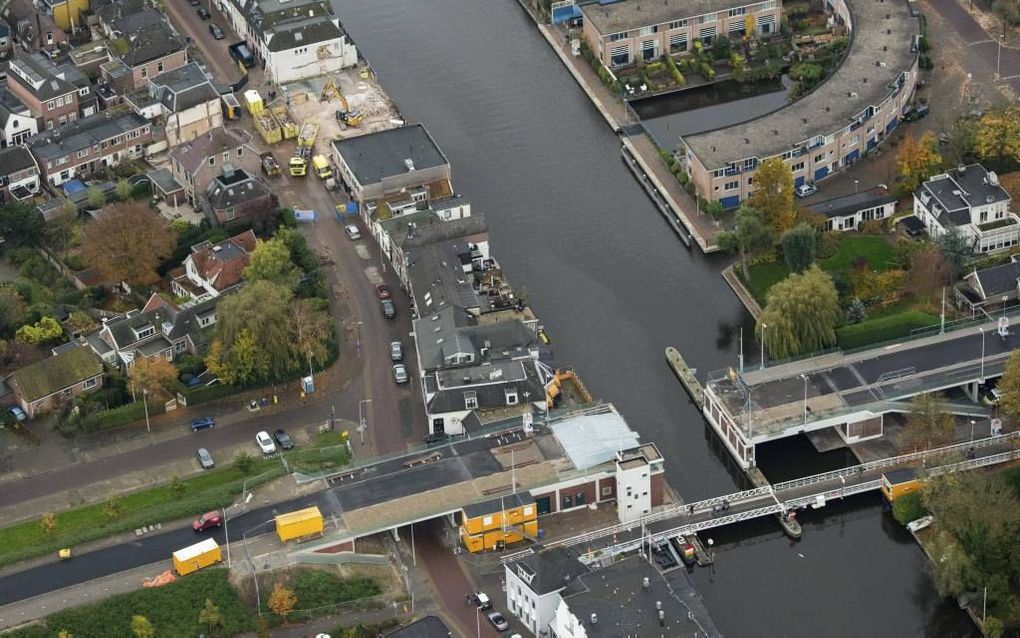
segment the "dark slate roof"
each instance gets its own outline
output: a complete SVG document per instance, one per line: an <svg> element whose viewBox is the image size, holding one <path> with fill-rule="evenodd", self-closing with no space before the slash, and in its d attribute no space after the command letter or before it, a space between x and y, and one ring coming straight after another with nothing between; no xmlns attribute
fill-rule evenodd
<svg viewBox="0 0 1020 638"><path fill-rule="evenodd" d="M14 115L30 116L30 110L17 97L10 93L6 86L0 86L0 127L5 127L9 119Z"/></svg>
<svg viewBox="0 0 1020 638"><path fill-rule="evenodd" d="M465 410L465 392L473 392L477 403L477 410L491 410L507 408L506 393L507 389L516 389L519 405L526 405L532 401L545 401L545 388L534 361L529 359L518 361L454 369L443 372L431 372L422 379L426 389L432 396L426 407L430 415ZM496 370L502 371L502 377L493 380L487 376ZM469 377L471 381L464 383L463 377Z"/></svg>
<svg viewBox="0 0 1020 638"><path fill-rule="evenodd" d="M270 188L257 179L248 175L243 169L234 169L232 175L228 177L222 174L211 180L206 193L207 198L214 209L221 209L230 208L249 201L254 201L271 194Z"/></svg>
<svg viewBox="0 0 1020 638"><path fill-rule="evenodd" d="M996 202L1009 201L1011 196L998 184L997 177L978 163L950 170L944 174L932 178L922 184L916 195L924 205L938 213L939 220L944 224L948 221L955 225L964 225L970 223L969 208L985 206Z"/></svg>
<svg viewBox="0 0 1020 638"><path fill-rule="evenodd" d="M119 18L143 11L146 6L145 0L92 0L90 10L104 22L109 23Z"/></svg>
<svg viewBox="0 0 1020 638"><path fill-rule="evenodd" d="M344 32L333 22L331 17L319 15L276 24L266 33L269 38L268 49L275 52L288 50L304 46L313 46L317 44L337 39L343 36Z"/></svg>
<svg viewBox="0 0 1020 638"><path fill-rule="evenodd" d="M192 62L152 78L150 92L157 99L170 111L177 112L185 110L199 104L219 99L219 95L215 88L202 71L197 62Z"/></svg>
<svg viewBox="0 0 1020 638"><path fill-rule="evenodd" d="M127 53L119 57L127 65L133 67L161 58L185 49L185 42L164 22L160 22L142 28L131 36L126 36L129 41Z"/></svg>
<svg viewBox="0 0 1020 638"><path fill-rule="evenodd" d="M811 204L808 208L813 212L823 215L829 218L840 217L852 215L862 210L896 202L897 198L883 189L876 189L864 191Z"/></svg>
<svg viewBox="0 0 1020 638"><path fill-rule="evenodd" d="M55 393L101 374L103 370L102 364L90 348L80 347L40 361L15 371L11 376L12 381L16 383L22 397L28 403Z"/></svg>
<svg viewBox="0 0 1020 638"><path fill-rule="evenodd" d="M35 168L36 164L31 154L25 146L19 145L0 150L0 175L5 176L9 175L15 172L30 168Z"/></svg>
<svg viewBox="0 0 1020 638"><path fill-rule="evenodd" d="M883 476L893 485L914 480L917 478L917 471L911 468L907 468L905 469L898 469L883 473Z"/></svg>
<svg viewBox="0 0 1020 638"><path fill-rule="evenodd" d="M686 635L690 633L687 607L676 596L662 574L639 555L633 555L606 567L578 577L586 588L564 598L570 611L584 627L589 638L617 638L624 635L633 638L656 638ZM656 602L661 602L666 625L660 627ZM649 587L645 588L642 581L646 576L649 580ZM592 614L596 614L597 622L591 623Z"/></svg>
<svg viewBox="0 0 1020 638"><path fill-rule="evenodd" d="M463 508L466 515L470 518L474 518L492 514L509 509L536 503L533 495L529 492L517 492L515 493L491 499L478 503L468 505Z"/></svg>
<svg viewBox="0 0 1020 638"><path fill-rule="evenodd" d="M429 615L423 618L403 627L394 630L390 633L386 634L387 638L448 638L454 635L451 630L439 617Z"/></svg>
<svg viewBox="0 0 1020 638"><path fill-rule="evenodd" d="M426 371L450 367L443 364L446 358L457 353L468 353L474 355L473 366L485 362L519 358L538 343L536 335L520 321L500 321L477 325L462 307L449 306L431 315L414 320L414 330L421 363ZM482 347L488 349L484 357L481 352Z"/></svg>
<svg viewBox="0 0 1020 638"><path fill-rule="evenodd" d="M376 183L387 177L403 174L410 170L404 161L410 159L415 170L447 165L448 161L424 126L420 124L413 124L394 129L333 141L333 146L349 165L359 183L363 186Z"/></svg>
<svg viewBox="0 0 1020 638"><path fill-rule="evenodd" d="M114 117L110 117L110 112L106 111L77 121L53 130L38 134L28 140L28 146L42 162L61 158L93 145L145 126L148 122L134 112L123 113Z"/></svg>
<svg viewBox="0 0 1020 638"><path fill-rule="evenodd" d="M898 220L909 233L919 234L925 230L925 225L919 218L914 215L909 215Z"/></svg>
<svg viewBox="0 0 1020 638"><path fill-rule="evenodd" d="M42 54L37 52L29 54L18 51L11 61L8 76L21 85L40 100L46 100L67 94L75 90L75 86L61 77L56 65Z"/></svg>
<svg viewBox="0 0 1020 638"><path fill-rule="evenodd" d="M221 298L219 296L182 308L168 302L159 304L153 309L120 319L108 322L106 326L118 350L140 348L149 342L164 339L175 341L188 336L199 346L203 340L201 333L203 329L198 325L198 318L213 311ZM134 332L149 325L155 328L155 335L138 340ZM154 305L150 299L149 305Z"/></svg>
<svg viewBox="0 0 1020 638"><path fill-rule="evenodd" d="M207 133L180 145L171 150L170 154L173 159L181 164L187 173L194 173L205 163L208 157L215 154L228 151L233 151L237 148L246 144L250 141L250 136L241 129L216 127Z"/></svg>
<svg viewBox="0 0 1020 638"><path fill-rule="evenodd" d="M120 17L113 20L111 25L114 31L125 37L135 34L143 29L163 22L163 14L155 9L148 8L141 11L128 14L124 14Z"/></svg>
<svg viewBox="0 0 1020 638"><path fill-rule="evenodd" d="M1017 291L1018 281L1020 277L1020 262L1011 261L1011 262L997 266L976 271L974 273L980 285L981 291L986 299Z"/></svg>
<svg viewBox="0 0 1020 638"><path fill-rule="evenodd" d="M561 590L568 586L574 579L591 571L579 559L579 554L576 550L565 547L558 547L553 549L538 551L506 567L516 573L519 567L532 577L529 586L536 594L541 595ZM523 579L527 585L529 580Z"/></svg>

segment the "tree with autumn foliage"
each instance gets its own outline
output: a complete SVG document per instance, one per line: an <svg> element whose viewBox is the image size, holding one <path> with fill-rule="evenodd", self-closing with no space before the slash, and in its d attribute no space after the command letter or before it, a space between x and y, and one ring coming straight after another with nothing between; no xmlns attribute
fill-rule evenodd
<svg viewBox="0 0 1020 638"><path fill-rule="evenodd" d="M780 157L774 157L761 162L754 174L754 189L746 205L759 211L765 223L778 234L792 227L798 218L794 203L794 179L790 168Z"/></svg>
<svg viewBox="0 0 1020 638"><path fill-rule="evenodd" d="M82 253L85 260L97 268L106 279L117 282L123 281L135 285L149 285L158 281L157 267L176 248L176 237L167 221L140 202L123 202L108 206L86 226L82 234Z"/></svg>
<svg viewBox="0 0 1020 638"><path fill-rule="evenodd" d="M759 338L764 340L765 346L773 358L785 358L824 349L836 343L835 328L842 318L837 292L831 276L815 264L802 273L794 273L772 287L767 294L767 303L760 317L756 330Z"/></svg>
<svg viewBox="0 0 1020 638"><path fill-rule="evenodd" d="M911 254L910 267L905 278L905 284L906 292L914 295L915 299L930 308L939 305L943 288L951 283L951 268L938 246L931 246Z"/></svg>
<svg viewBox="0 0 1020 638"><path fill-rule="evenodd" d="M979 120L974 141L975 146L974 151L982 161L990 163L998 167L1012 163L1020 163L1020 108L1010 106L989 111Z"/></svg>
<svg viewBox="0 0 1020 638"><path fill-rule="evenodd" d="M179 387L177 370L171 362L162 357L147 358L143 357L136 357L129 370L128 377L135 390L146 391L153 401L166 401L174 395Z"/></svg>
<svg viewBox="0 0 1020 638"><path fill-rule="evenodd" d="M918 138L913 136L906 137L900 147L896 162L899 178L897 188L899 195L907 195L913 192L927 179L941 170L942 160L937 140L934 134L930 132L926 132Z"/></svg>

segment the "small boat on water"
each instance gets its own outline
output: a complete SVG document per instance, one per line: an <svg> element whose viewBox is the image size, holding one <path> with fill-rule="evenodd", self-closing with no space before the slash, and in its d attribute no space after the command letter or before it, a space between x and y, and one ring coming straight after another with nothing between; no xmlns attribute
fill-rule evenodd
<svg viewBox="0 0 1020 638"><path fill-rule="evenodd" d="M677 349L673 347L666 347L665 354L668 363L696 404L699 408L703 406L704 402L704 394L702 385L697 379L695 375L695 369L689 367Z"/></svg>
<svg viewBox="0 0 1020 638"><path fill-rule="evenodd" d="M781 513L776 515L785 533L792 539L800 539L802 535L802 528L796 517L796 512L792 510L785 513Z"/></svg>
<svg viewBox="0 0 1020 638"><path fill-rule="evenodd" d="M927 515L910 522L907 525L908 530L912 533L916 533L921 530L929 526L933 521L933 516Z"/></svg>

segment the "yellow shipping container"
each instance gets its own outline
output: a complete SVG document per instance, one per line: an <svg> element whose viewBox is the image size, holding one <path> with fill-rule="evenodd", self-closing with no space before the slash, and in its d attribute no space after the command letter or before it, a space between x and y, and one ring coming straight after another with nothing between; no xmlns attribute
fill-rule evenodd
<svg viewBox="0 0 1020 638"><path fill-rule="evenodd" d="M884 473L881 478L881 490L886 499L891 503L901 496L909 494L920 489L922 485L922 483L915 470L909 469L894 470Z"/></svg>
<svg viewBox="0 0 1020 638"><path fill-rule="evenodd" d="M264 104L258 90L250 89L244 92L245 104L250 113L253 115L260 113L264 110Z"/></svg>
<svg viewBox="0 0 1020 638"><path fill-rule="evenodd" d="M281 541L285 542L289 540L324 534L324 518L316 505L311 507L277 516L275 520L277 534Z"/></svg>
<svg viewBox="0 0 1020 638"><path fill-rule="evenodd" d="M175 571L182 576L222 561L222 551L214 539L210 538L174 552L172 556Z"/></svg>

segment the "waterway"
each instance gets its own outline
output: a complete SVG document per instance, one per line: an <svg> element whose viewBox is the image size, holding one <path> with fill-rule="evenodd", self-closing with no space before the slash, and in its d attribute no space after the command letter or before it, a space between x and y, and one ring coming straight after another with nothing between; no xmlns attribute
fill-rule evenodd
<svg viewBox="0 0 1020 638"><path fill-rule="evenodd" d="M767 114L788 104L793 82L784 74L779 78L751 84L728 80L679 92L632 101L631 105L648 132L661 147L671 149L676 147L679 136L695 134L737 124Z"/></svg>
<svg viewBox="0 0 1020 638"><path fill-rule="evenodd" d="M337 13L407 120L424 122L452 163L455 188L469 197L475 212L487 214L493 251L511 280L532 305L551 335L558 363L575 365L595 394L613 402L645 440L656 442L665 456L669 483L689 500L743 488L742 479L664 361L664 347L674 345L702 373L737 363L738 334L751 335L752 321L719 275L726 259L686 251L620 159L620 143L514 0L377 0L357 3L337 3ZM937 629L941 635L964 635L971 630L965 616L939 601L925 572L924 554L892 530L876 499L865 499L848 514L831 507L806 516L804 541L792 546L767 519L715 533L719 555L714 571L697 575L701 589L721 630L730 635L914 635ZM772 473L797 476L845 462L846 456L820 457L802 440L769 447L761 462ZM757 346L747 341L748 362L756 358Z"/></svg>

